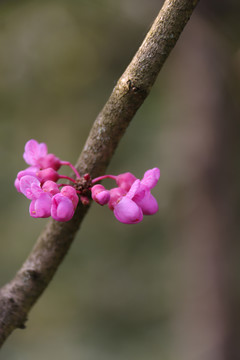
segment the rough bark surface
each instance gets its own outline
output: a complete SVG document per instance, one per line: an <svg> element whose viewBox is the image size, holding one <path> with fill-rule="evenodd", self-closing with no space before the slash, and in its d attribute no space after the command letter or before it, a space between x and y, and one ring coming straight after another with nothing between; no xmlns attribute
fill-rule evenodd
<svg viewBox="0 0 240 360"><path fill-rule="evenodd" d="M128 67L117 83L108 101L94 123L91 131L76 166L81 174L90 173L92 177L98 176L104 173L119 142L134 115L149 93L161 68L178 39L199 0L166 0L161 10L141 46ZM0 347L15 328L24 328L28 313L31 308L45 289L49 283L68 250L79 227L89 207L80 204L72 220L66 223L50 221L38 239L31 253L12 281L0 289Z"/></svg>

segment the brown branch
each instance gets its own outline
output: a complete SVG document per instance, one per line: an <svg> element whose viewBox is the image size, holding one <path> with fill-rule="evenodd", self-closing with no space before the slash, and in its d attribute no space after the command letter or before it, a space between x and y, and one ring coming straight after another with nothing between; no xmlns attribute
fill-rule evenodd
<svg viewBox="0 0 240 360"><path fill-rule="evenodd" d="M178 39L190 17L196 5L199 0L166 0L160 12L142 44L128 67L117 83L109 99L97 118L93 126L84 148L77 162L77 168L81 174L89 173L94 177L104 173L117 146L132 118L147 96L161 68ZM23 328L29 311L49 283L68 250L81 222L86 214L88 206L79 205L75 215L71 221L64 223L50 221L45 229L39 237L31 253L12 281L4 286L0 291L0 346L5 340L15 328Z"/></svg>

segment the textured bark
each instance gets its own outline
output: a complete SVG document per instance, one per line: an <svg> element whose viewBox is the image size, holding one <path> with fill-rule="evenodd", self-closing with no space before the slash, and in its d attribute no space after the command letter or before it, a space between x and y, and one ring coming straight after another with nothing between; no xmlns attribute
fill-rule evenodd
<svg viewBox="0 0 240 360"><path fill-rule="evenodd" d="M161 68L178 39L190 17L198 1L194 0L168 0L164 4L154 23L132 61L117 83L109 99L97 118L93 126L84 148L76 166L81 174L90 173L94 177L104 173L117 146L132 118L149 93ZM24 328L28 312L47 286L67 252L84 216L90 206L79 205L75 215L71 221L64 223L50 221L45 229L39 237L31 253L13 280L0 290L0 343L1 345L15 328Z"/></svg>

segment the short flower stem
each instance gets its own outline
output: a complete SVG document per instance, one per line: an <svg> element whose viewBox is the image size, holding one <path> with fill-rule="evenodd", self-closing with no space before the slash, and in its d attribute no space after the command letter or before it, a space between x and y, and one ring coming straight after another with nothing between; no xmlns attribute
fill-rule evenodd
<svg viewBox="0 0 240 360"><path fill-rule="evenodd" d="M112 175L104 175L99 177L98 177L92 180L92 184L93 184L104 179L108 178L112 179L116 181L116 176Z"/></svg>
<svg viewBox="0 0 240 360"><path fill-rule="evenodd" d="M78 179L79 178L81 177L76 168L69 162L65 161L61 161L61 165L65 165L70 167L72 169Z"/></svg>
<svg viewBox="0 0 240 360"><path fill-rule="evenodd" d="M64 175L60 175L59 178L64 179L66 179L74 183L75 183L75 180L72 178Z"/></svg>

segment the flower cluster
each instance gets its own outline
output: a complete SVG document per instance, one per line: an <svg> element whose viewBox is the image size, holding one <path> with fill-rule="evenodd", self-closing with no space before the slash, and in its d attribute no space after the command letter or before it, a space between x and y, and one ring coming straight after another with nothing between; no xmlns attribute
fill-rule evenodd
<svg viewBox="0 0 240 360"><path fill-rule="evenodd" d="M153 215L158 209L158 205L156 200L151 193L151 189L156 185L160 176L160 170L156 168L146 171L142 180L137 179L134 175L128 172L117 176L111 175L105 175L91 180L90 175L86 174L81 177L76 168L69 162L61 160L53 154L49 154L46 143L40 143L32 139L26 143L23 157L26 163L30 166L18 173L15 182L16 189L27 197L31 201L29 211L31 216L37 218L45 218L51 216L55 220L64 222L70 220L73 216L80 199L83 205L89 204L89 195L91 194L93 200L101 205L108 204L109 208L113 211L115 216L120 222L128 224L138 223L143 219L143 215ZM106 178L110 178L116 181L117 187L108 190L102 185L96 183ZM64 175L60 175L58 171L63 164L69 166L75 174L76 179ZM56 183L60 179L68 179L72 184Z"/></svg>
<svg viewBox="0 0 240 360"><path fill-rule="evenodd" d="M144 215L152 215L158 211L158 203L151 193L151 189L156 186L160 176L160 170L156 167L145 172L142 180L137 179L133 174L129 172L121 174L117 176L111 175L105 175L93 180L92 183L108 178L115 180L118 186L107 191L102 185L98 184L92 187L92 199L101 205L108 204L109 208L113 211L115 216L120 222L128 224L134 224L142 221Z"/></svg>
<svg viewBox="0 0 240 360"><path fill-rule="evenodd" d="M59 175L57 171L62 165L66 165L70 166L78 177L80 176L75 168L69 163L65 161L62 161L53 154L48 153L47 145L43 143L39 143L35 140L31 139L26 143L23 157L26 163L30 166L24 170L19 172L15 181L15 186L18 191L24 194L27 198L31 200L29 210L31 217L36 217L45 218L51 216L58 221L67 221L72 218L79 200L76 189L72 186L65 184L57 184L56 182L60 179L67 179L75 183L75 180L67 176Z"/></svg>

